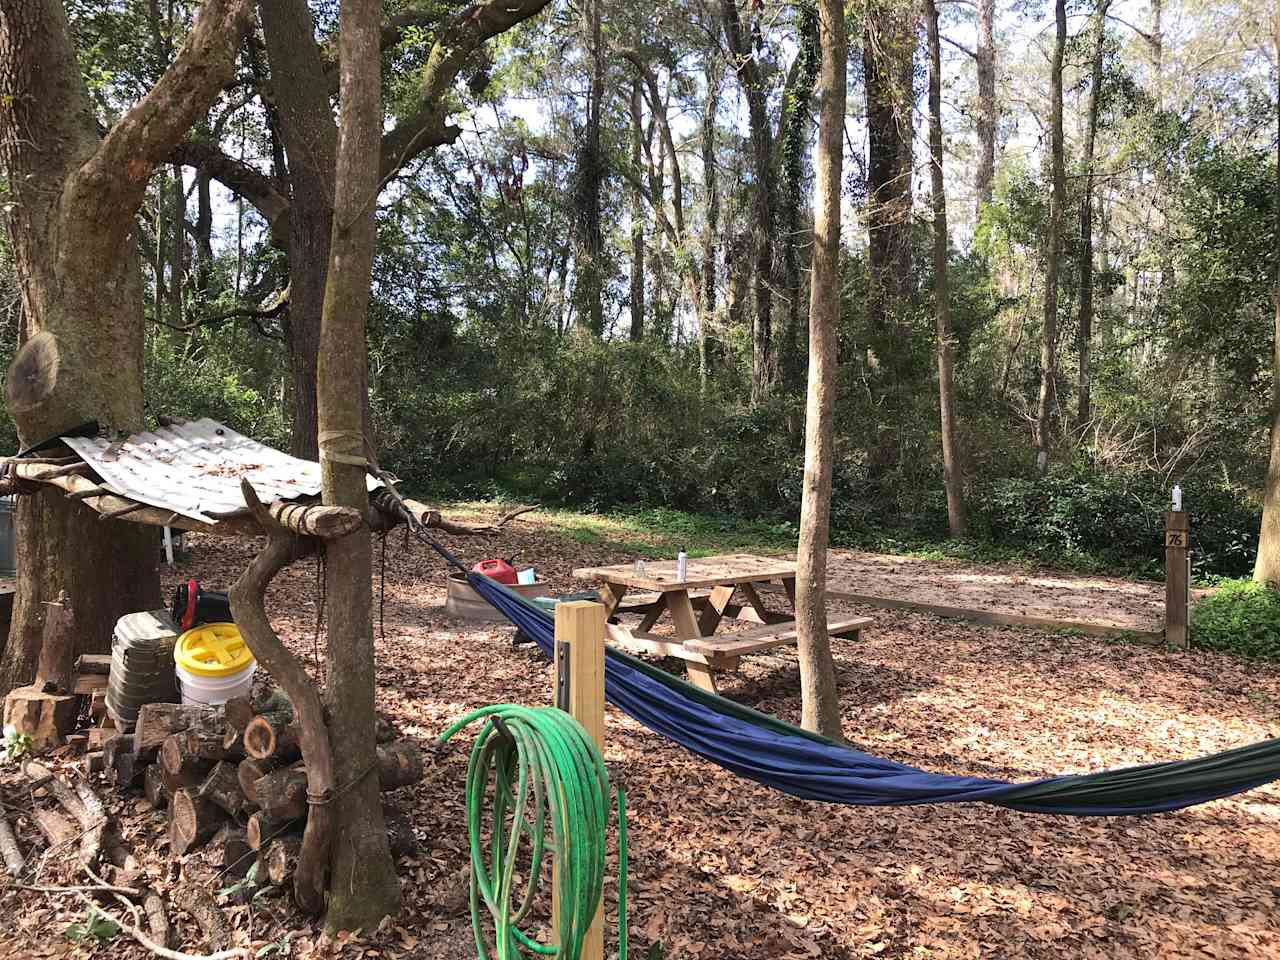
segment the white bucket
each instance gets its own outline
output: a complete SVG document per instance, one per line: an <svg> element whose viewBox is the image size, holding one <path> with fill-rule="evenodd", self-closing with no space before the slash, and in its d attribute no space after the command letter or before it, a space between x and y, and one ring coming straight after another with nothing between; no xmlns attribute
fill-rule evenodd
<svg viewBox="0 0 1280 960"><path fill-rule="evenodd" d="M180 665L175 665L176 674L183 704L219 705L234 697L250 695L257 662L251 662L236 673L223 677L201 676L188 671Z"/></svg>

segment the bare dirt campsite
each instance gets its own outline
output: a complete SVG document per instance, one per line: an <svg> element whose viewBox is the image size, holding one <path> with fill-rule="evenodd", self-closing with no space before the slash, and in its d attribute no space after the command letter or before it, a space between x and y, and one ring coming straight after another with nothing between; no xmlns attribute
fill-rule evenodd
<svg viewBox="0 0 1280 960"><path fill-rule="evenodd" d="M1275 785L1175 813L1137 818L1077 818L1029 815L982 805L851 808L794 800L750 783L689 754L609 708L604 755L627 789L629 805L631 956L711 958L999 957L1260 957L1280 954L1275 876L1280 866L1280 791ZM844 727L859 749L931 770L1018 780L1199 755L1274 736L1280 711L1280 671L1208 653L1167 653L1145 646L950 620L912 612L840 605L838 613L863 613L876 621L857 643L834 641ZM384 635L378 634L378 707L407 738L426 747L448 722L472 707L499 702L550 703L552 666L529 645L513 649L510 625L467 623L444 616L443 566L433 554L393 534L386 544ZM238 943L266 948L290 934L290 956L463 958L475 955L467 903L467 834L462 799L468 740L434 758L423 780L395 801L411 818L421 852L399 863L405 908L385 929L335 940L323 938L279 896L225 909ZM581 589L569 570L580 565L630 562L631 554L564 538L534 513L484 545L487 554L529 556L559 591ZM217 888L231 885L196 853L171 868L164 836L167 821L138 798L111 793L108 800L141 863L142 879L164 890L181 876ZM0 951L14 957L64 956L69 950L60 930L83 913L78 904L10 888ZM787 720L799 718L795 653L745 659L742 675L721 683L724 695ZM314 560L282 574L269 595L283 637L310 664L318 597ZM216 586L239 574L253 547L221 538L193 537L172 582L192 577ZM141 957L146 950L119 941L76 949L82 956ZM199 948L201 931L184 913L176 915L189 947ZM441 538L452 550L475 551L474 539ZM606 883L606 917L613 918L617 886ZM62 874L54 856L41 875L49 882ZM932 564L930 572L963 574L959 564ZM0 789L9 798L16 778L6 777ZM609 878L615 877L616 849L611 844Z"/></svg>

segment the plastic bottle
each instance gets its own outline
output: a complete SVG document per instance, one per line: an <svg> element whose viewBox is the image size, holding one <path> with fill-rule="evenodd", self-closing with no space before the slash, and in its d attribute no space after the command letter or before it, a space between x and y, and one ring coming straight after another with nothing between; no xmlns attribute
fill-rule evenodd
<svg viewBox="0 0 1280 960"><path fill-rule="evenodd" d="M687 579L687 575L688 555L685 548L681 548L677 557L676 576L676 580L682 582Z"/></svg>

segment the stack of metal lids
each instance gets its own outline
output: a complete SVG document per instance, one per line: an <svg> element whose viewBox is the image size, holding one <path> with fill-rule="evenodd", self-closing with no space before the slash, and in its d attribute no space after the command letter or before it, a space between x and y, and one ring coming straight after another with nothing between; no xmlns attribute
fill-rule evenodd
<svg viewBox="0 0 1280 960"><path fill-rule="evenodd" d="M176 702L178 698L175 679L174 647L179 633L168 611L162 609L128 614L118 619L113 636L112 657L105 702L108 713L119 726L129 728L135 723L141 705L150 702Z"/></svg>

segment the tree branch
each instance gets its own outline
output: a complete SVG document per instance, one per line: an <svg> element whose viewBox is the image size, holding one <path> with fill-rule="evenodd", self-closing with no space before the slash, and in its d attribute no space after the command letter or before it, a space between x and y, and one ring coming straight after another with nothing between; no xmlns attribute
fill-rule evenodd
<svg viewBox="0 0 1280 960"><path fill-rule="evenodd" d="M242 481L242 494L258 522L269 533L267 543L234 584L230 592L231 610L244 638L256 658L289 697L297 713L300 729L299 740L306 766L309 811L297 868L294 875L294 895L301 910L315 916L324 909L333 809L330 803L335 788L332 753L320 695L303 665L277 636L265 612L265 591L275 575L294 560L313 550L313 542L296 538L275 524L248 481Z"/></svg>
<svg viewBox="0 0 1280 960"><path fill-rule="evenodd" d="M284 335L269 331L261 321L278 317L287 310L290 302L290 291L287 286L268 306L257 308L240 305L210 316L199 319L186 324L172 324L158 318L153 318L153 323L181 332L190 332L204 326L218 325L233 319L248 319L252 321L260 334L270 339L284 340Z"/></svg>
<svg viewBox="0 0 1280 960"><path fill-rule="evenodd" d="M112 253L132 226L133 216L142 203L149 177L197 120L201 118L232 76L241 39L250 21L248 0L206 0L178 55L153 88L110 129L91 158L71 177L62 199L64 209L78 211L75 222L87 224L92 234L72 239L72 246L82 241L89 247Z"/></svg>
<svg viewBox="0 0 1280 960"><path fill-rule="evenodd" d="M446 96L470 56L489 39L536 15L546 7L551 0L488 0L463 9L442 26L433 45L424 73L419 110L401 121L382 138L380 182L384 184L402 168L405 163L424 150L455 141L461 132L460 128L445 123L451 110L445 102Z"/></svg>
<svg viewBox="0 0 1280 960"><path fill-rule="evenodd" d="M214 144L203 141L189 139L172 146L164 162L199 169L237 195L249 201L261 214L268 223L273 241L282 248L287 245L289 200L279 192L272 178L252 167L225 154Z"/></svg>
<svg viewBox="0 0 1280 960"><path fill-rule="evenodd" d="M1116 22L1132 30L1152 47L1157 45L1154 36L1148 32L1112 13L1108 12L1106 15L1106 19Z"/></svg>
<svg viewBox="0 0 1280 960"><path fill-rule="evenodd" d="M975 51L967 47L961 43L946 36L942 35L940 39L965 53L972 59L977 60L977 55Z"/></svg>

